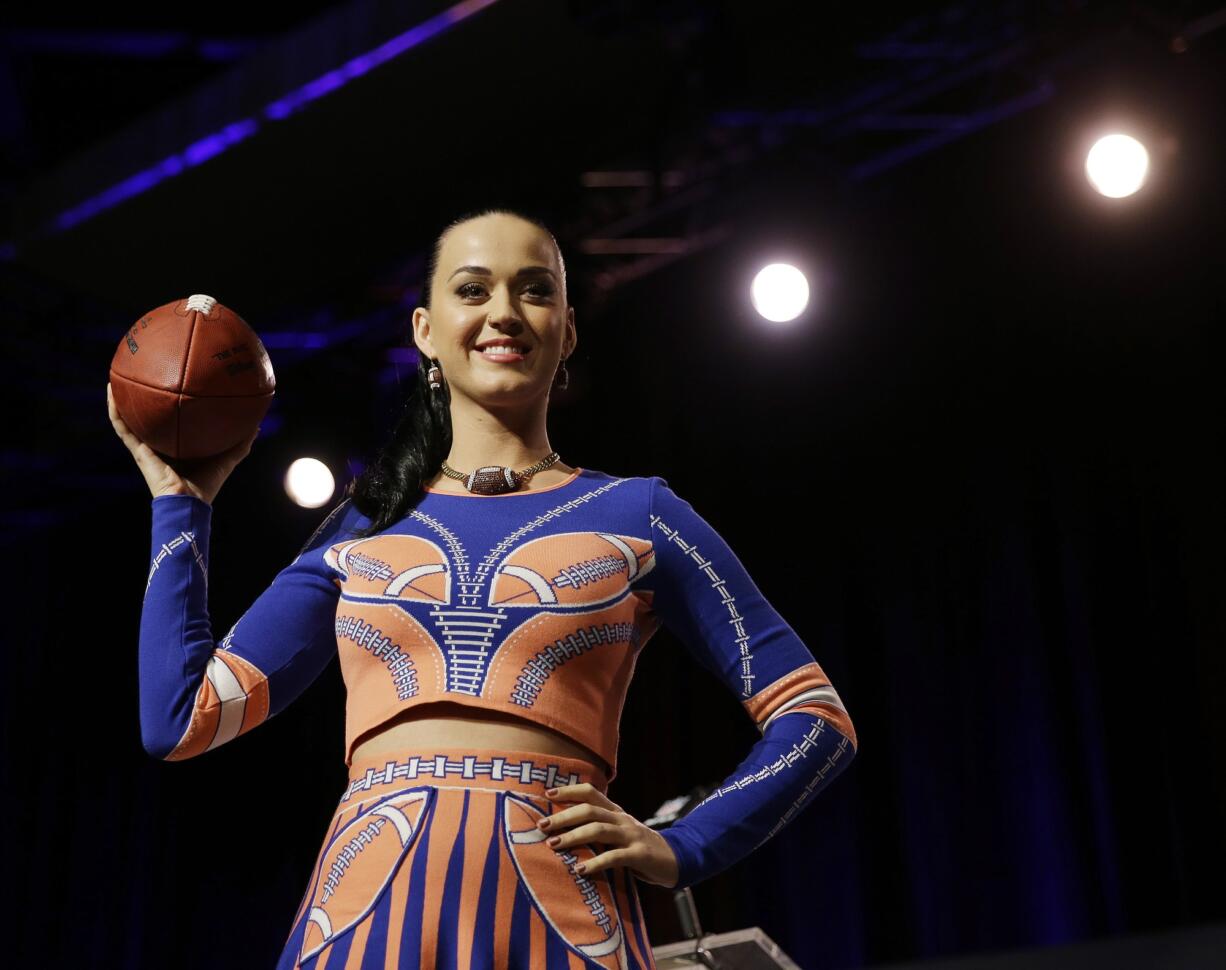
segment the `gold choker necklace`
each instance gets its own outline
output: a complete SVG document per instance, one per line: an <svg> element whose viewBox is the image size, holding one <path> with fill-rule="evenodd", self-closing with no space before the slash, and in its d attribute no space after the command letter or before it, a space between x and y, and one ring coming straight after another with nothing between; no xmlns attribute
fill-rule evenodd
<svg viewBox="0 0 1226 970"><path fill-rule="evenodd" d="M558 452L551 452L547 457L517 473L510 467L494 465L480 467L467 475L450 467L444 459L440 469L445 476L464 482L468 491L476 494L493 495L514 491L525 481L537 472L543 470L560 460Z"/></svg>

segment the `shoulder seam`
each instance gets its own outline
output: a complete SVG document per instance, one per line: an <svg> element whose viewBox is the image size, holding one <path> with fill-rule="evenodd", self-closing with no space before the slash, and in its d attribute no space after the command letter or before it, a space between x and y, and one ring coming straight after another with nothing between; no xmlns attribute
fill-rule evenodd
<svg viewBox="0 0 1226 970"><path fill-rule="evenodd" d="M338 517L343 515L347 505L351 504L351 497L346 497L332 509L313 531L301 548L295 558L295 562L303 556L319 537Z"/></svg>

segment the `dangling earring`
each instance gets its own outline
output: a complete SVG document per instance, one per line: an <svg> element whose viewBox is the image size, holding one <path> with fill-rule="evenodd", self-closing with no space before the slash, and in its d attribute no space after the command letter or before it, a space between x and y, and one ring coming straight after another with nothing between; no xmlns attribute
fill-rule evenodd
<svg viewBox="0 0 1226 970"><path fill-rule="evenodd" d="M555 375L555 386L560 390L565 390L568 386L569 379L568 372L566 368L565 359L560 361L559 367Z"/></svg>
<svg viewBox="0 0 1226 970"><path fill-rule="evenodd" d="M441 372L436 363L432 363L428 371L428 376L429 386L432 392L436 392L441 389Z"/></svg>

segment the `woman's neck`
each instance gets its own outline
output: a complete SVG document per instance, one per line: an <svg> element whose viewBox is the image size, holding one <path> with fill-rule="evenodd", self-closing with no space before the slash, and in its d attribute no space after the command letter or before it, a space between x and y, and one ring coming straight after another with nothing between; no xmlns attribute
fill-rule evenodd
<svg viewBox="0 0 1226 970"><path fill-rule="evenodd" d="M539 461L552 452L545 424L545 412L543 407L510 412L500 415L466 401L453 399L451 405L452 445L446 459L448 466L465 473L490 465L506 466L518 471ZM561 467L559 462L551 466L546 472Z"/></svg>

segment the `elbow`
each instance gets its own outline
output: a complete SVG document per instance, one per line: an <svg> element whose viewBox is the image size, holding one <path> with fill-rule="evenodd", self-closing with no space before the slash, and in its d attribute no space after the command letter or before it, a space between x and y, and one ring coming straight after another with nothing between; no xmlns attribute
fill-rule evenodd
<svg viewBox="0 0 1226 970"><path fill-rule="evenodd" d="M173 756L192 732L194 719L191 701L185 698L168 698L149 692L143 692L139 710L139 721L142 745L147 755L156 760L179 760Z"/></svg>
<svg viewBox="0 0 1226 970"><path fill-rule="evenodd" d="M158 761L165 761L169 760L168 756L170 749L167 749L155 742L145 741L143 745L145 751L149 758Z"/></svg>
<svg viewBox="0 0 1226 970"><path fill-rule="evenodd" d="M842 706L836 707L828 705L815 705L808 710L826 724L827 728L836 731L847 743L843 755L850 761L855 755L858 750L858 740L854 725L847 711Z"/></svg>
<svg viewBox="0 0 1226 970"><path fill-rule="evenodd" d="M174 734L172 726L162 723L153 723L142 718L141 727L142 744L146 753L150 758L161 761L180 760L172 757L179 744L181 733Z"/></svg>
<svg viewBox="0 0 1226 970"><path fill-rule="evenodd" d="M810 703L796 706L786 713L803 711L821 721L827 729L835 732L844 739L846 743L843 755L850 761L858 749L858 739L852 720L845 709L827 704Z"/></svg>
<svg viewBox="0 0 1226 970"><path fill-rule="evenodd" d="M849 760L853 759L858 752L858 739L853 725L849 717L845 723L845 728L840 731L848 740L850 747L846 754Z"/></svg>
<svg viewBox="0 0 1226 970"><path fill-rule="evenodd" d="M829 726L838 732L846 740L846 746L843 752L843 757L849 762L853 760L858 752L858 739L853 725L849 717L844 716L840 723L827 722Z"/></svg>
<svg viewBox="0 0 1226 970"><path fill-rule="evenodd" d="M142 746L149 757L158 760L166 760L179 742L185 726L186 718L177 718L170 712L174 705L143 690L139 712L139 723Z"/></svg>
<svg viewBox="0 0 1226 970"><path fill-rule="evenodd" d="M207 695L202 695L182 720L164 717L142 717L142 740L145 750L151 757L164 761L181 761L196 757L223 744L263 722L267 716L267 706L247 708L245 694L237 710L231 707L229 717L223 717L227 703L217 703Z"/></svg>
<svg viewBox="0 0 1226 970"><path fill-rule="evenodd" d="M145 751L150 757L164 761L180 761L197 756L223 742L219 735L225 704L219 697L211 675L207 672L194 689L182 691L167 699L151 694L142 697L140 713L142 741ZM235 723L236 730L241 730L241 714Z"/></svg>
<svg viewBox="0 0 1226 970"><path fill-rule="evenodd" d="M179 761L201 754L209 746L200 742L205 727L197 711L193 710L185 716L178 718L161 713L141 711L141 732L142 744L149 757L161 761Z"/></svg>

